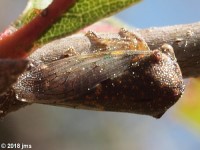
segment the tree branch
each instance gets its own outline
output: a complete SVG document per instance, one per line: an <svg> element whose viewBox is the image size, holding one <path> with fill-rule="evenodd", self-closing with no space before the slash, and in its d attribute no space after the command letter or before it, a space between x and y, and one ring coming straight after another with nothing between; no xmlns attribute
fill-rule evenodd
<svg viewBox="0 0 200 150"><path fill-rule="evenodd" d="M171 44L173 46L177 59L182 71L183 75L185 78L190 77L196 77L200 75L200 69L199 65L200 59L200 50L199 52L200 46L200 23L194 23L192 24L180 25L165 27L158 28L142 29L138 29L137 32L140 33L145 40L148 44L151 49L155 49L164 44L165 43ZM72 40L70 40L70 37L66 37L66 38L58 40L52 44L52 43L46 45L53 45L57 46L53 48L48 46L45 46L41 49L43 49L43 53L39 52L41 50L36 51L36 54L34 54L30 57L40 60L44 55L47 55L47 59L48 57L49 51L52 51L56 59L58 55L63 54L63 50L68 48L72 45ZM28 104L26 103L17 101L14 94L10 94L11 98L11 103L7 104L4 97L8 98L9 96L8 95L9 91L8 89L7 96L3 95L0 97L0 101L5 102L5 106L3 102L0 110L4 111L0 113L0 117L4 116L8 113L18 109ZM82 39L82 41L78 40L78 43L76 39L75 42L74 40L75 46L80 47L80 44L85 44L85 39ZM112 34L112 37L116 37L119 35L117 34ZM83 45L82 50L85 50ZM51 48L53 49L48 49Z"/></svg>
<svg viewBox="0 0 200 150"><path fill-rule="evenodd" d="M142 36L148 44L151 49L154 49L160 46L164 43L168 43L169 44L173 47L179 64L184 78L200 76L200 22L195 23L182 25L178 25L166 27L161 27L145 29L139 29L138 31Z"/></svg>
<svg viewBox="0 0 200 150"><path fill-rule="evenodd" d="M141 35L145 40L150 48L152 50L156 49L166 43L171 44L174 49L175 54L181 69L184 78L192 77L196 77L200 75L200 69L199 65L200 61L200 22L195 23L182 25L177 25L173 26L142 29L135 30L135 32L141 34ZM40 57L47 57L51 55L54 55L55 57L59 57L71 46L73 46L76 51L87 51L87 48L90 47L91 43L88 43L88 41L87 37L83 37L83 34L78 34L76 37L72 38L70 36L54 41L39 49L37 51L34 55L30 56L37 60L42 58ZM98 36L103 37L111 37L119 38L119 35L116 33L97 33ZM79 44L77 44L77 40Z"/></svg>

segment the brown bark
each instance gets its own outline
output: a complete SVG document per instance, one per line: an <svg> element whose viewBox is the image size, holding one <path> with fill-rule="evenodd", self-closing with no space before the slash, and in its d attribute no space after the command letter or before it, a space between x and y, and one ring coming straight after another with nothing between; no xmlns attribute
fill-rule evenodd
<svg viewBox="0 0 200 150"><path fill-rule="evenodd" d="M200 69L199 65L200 61L200 24L199 22L197 23L183 25L179 25L166 27L153 28L145 29L138 29L137 32L140 33L145 40L148 44L151 49L155 49L164 44L165 43L167 43L173 46L177 59L182 71L184 79L185 78L192 77L196 77L200 75ZM0 111L0 117L4 117L7 113L14 111L28 104L26 103L17 101L14 93L12 90L8 90L4 95L1 95L0 100L1 104ZM65 41L67 42L69 39ZM67 45L66 43L63 44Z"/></svg>
<svg viewBox="0 0 200 150"><path fill-rule="evenodd" d="M154 49L160 46L164 43L167 43L173 46L178 62L182 71L183 75L184 78L200 76L200 26L200 22L197 22L197 23L181 25L178 25L166 27L153 28L137 30L143 36L145 40L148 44L151 49Z"/></svg>

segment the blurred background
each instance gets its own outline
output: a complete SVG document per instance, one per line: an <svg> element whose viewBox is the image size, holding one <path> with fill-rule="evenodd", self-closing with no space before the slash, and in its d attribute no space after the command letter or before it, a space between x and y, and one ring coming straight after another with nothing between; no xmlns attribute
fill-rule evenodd
<svg viewBox="0 0 200 150"><path fill-rule="evenodd" d="M5 142L31 144L34 150L41 150L45 149L52 150L61 150L65 149L74 150L131 150L181 150L199 150L200 144L200 84L199 79L189 79L183 97L171 108L167 112L162 118L158 120L148 116L125 113L103 112L98 112L82 110L77 110L36 104L26 107L16 112L12 113L2 120L0 122L0 143ZM200 0L144 0L143 2L127 9L115 16L126 24L133 27L142 28L180 24L196 22L200 20L200 12L199 8L200 4ZM26 5L27 0L0 0L0 30L1 32L19 15Z"/></svg>

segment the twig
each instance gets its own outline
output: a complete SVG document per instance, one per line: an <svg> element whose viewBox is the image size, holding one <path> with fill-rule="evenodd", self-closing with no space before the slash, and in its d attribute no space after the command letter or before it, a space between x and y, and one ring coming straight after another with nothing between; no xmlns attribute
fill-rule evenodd
<svg viewBox="0 0 200 150"><path fill-rule="evenodd" d="M142 34L141 35L145 40L150 48L152 50L156 49L166 43L171 44L174 49L177 59L182 71L184 79L185 78L192 77L196 77L200 75L200 69L199 65L200 61L200 22L197 23L171 26L166 27L162 27L143 29L139 29L135 31L137 33ZM89 47L91 43L89 43L88 39L81 34L77 35L76 34L76 38L67 37L59 40L54 41L38 50L37 51L32 57L37 60L40 59L45 56L46 57L53 54L56 57L60 57L64 52L67 49L71 46L73 46L76 51L87 51L84 47ZM119 38L119 35L116 33L98 33L97 35L101 37L114 37ZM39 52L40 50L44 52Z"/></svg>
<svg viewBox="0 0 200 150"><path fill-rule="evenodd" d="M15 91L9 87L17 81L18 76L22 74L26 68L28 63L28 61L26 60L22 60L4 59L0 59L0 98L0 118L8 113L18 109L28 104L16 100Z"/></svg>
<svg viewBox="0 0 200 150"><path fill-rule="evenodd" d="M30 52L29 52L34 43L51 25L68 9L75 3L75 0L54 0L46 9L42 10L40 14L37 16L30 22L15 32L7 35L3 34L0 37L0 58L23 58L27 57Z"/></svg>
<svg viewBox="0 0 200 150"><path fill-rule="evenodd" d="M138 33L140 33L148 44L151 49L154 49L160 46L165 43L168 43L172 45L174 49L176 56L181 68L184 77L195 77L200 75L200 66L199 68L200 56L200 23L192 23L194 24L180 25L172 26L168 27L154 28L137 30ZM8 113L12 111L16 110L28 104L26 103L16 101L14 97L16 96L12 94L11 93L13 102L9 104L9 109L3 109L5 113L1 113L0 111L0 117L4 116ZM62 45L61 47L65 49L70 46L70 41L71 43L69 36L65 38L60 40L55 41L57 42L56 45L59 49L61 44ZM62 50L57 49L56 50L54 46L51 51L54 50L55 58L63 52ZM36 59L40 59L43 57L39 52L37 53L36 51L36 55L31 56ZM75 42L79 48L81 43L84 44L84 38L83 41ZM44 55L48 55L48 51L47 50L46 52L44 47L43 49ZM5 107L3 106L0 108L7 108L8 105L5 105ZM119 36L116 34L112 34L112 36ZM46 46L46 50L50 47ZM0 98L1 102L3 97ZM51 45L55 45L55 42L54 44ZM4 101L5 103L5 98Z"/></svg>
<svg viewBox="0 0 200 150"><path fill-rule="evenodd" d="M167 43L173 46L174 50L184 78L200 76L200 22L195 23L182 25L178 25L166 27L162 27L145 29L138 30L138 31L143 37L148 44L151 49L154 49L160 46L164 43Z"/></svg>

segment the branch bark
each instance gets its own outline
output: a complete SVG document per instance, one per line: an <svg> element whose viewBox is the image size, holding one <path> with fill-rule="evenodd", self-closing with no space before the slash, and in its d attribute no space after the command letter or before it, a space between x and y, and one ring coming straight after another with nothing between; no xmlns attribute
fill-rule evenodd
<svg viewBox="0 0 200 150"><path fill-rule="evenodd" d="M178 25L166 27L162 27L145 29L139 29L138 31L143 37L148 44L151 49L154 49L160 46L164 43L166 43L170 44L174 48L175 54L181 69L184 78L192 77L196 77L200 76L200 22L195 23L182 25Z"/></svg>
<svg viewBox="0 0 200 150"><path fill-rule="evenodd" d="M167 43L173 46L177 59L182 71L183 75L183 77L187 78L188 77L196 77L200 75L200 69L199 65L200 61L200 28L200 23L194 23L192 24L180 25L165 27L155 28L143 29L139 29L135 31L139 33L140 33L145 40L148 44L151 49L155 49L164 44L165 43ZM21 108L22 107L28 105L28 104L24 102L20 102L16 100L14 92L13 93L12 89L10 90L12 94L9 95L9 89L5 96L1 94L0 101L2 105L1 106L0 113L0 117L3 117L10 112L14 111ZM69 42L69 38L64 38L66 39L61 39L65 41L66 42L60 42L61 44L71 46L66 43ZM43 52L47 54L48 54L48 50ZM78 46L80 44L75 41ZM34 56L39 57L39 54ZM8 100L9 102L10 100L9 105L8 104ZM9 101L7 98L9 97ZM66 48L66 46L63 47ZM42 53L37 53L40 54ZM7 99L7 103L6 102Z"/></svg>

